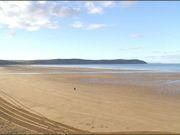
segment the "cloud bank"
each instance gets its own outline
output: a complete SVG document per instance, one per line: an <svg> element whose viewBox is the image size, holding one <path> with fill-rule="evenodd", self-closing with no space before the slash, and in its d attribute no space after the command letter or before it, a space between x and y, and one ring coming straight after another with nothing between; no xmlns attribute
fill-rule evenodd
<svg viewBox="0 0 180 135"><path fill-rule="evenodd" d="M52 29L56 29L59 28L60 22L59 20L63 21L63 18L75 16L79 16L81 13L85 13L88 15L100 15L104 13L106 9L111 8L117 6L119 2L113 1L78 1L74 2L62 1L0 1L0 26L3 27L10 29L21 29L29 31L36 31L42 28ZM95 23L83 25L79 23L73 24L73 28L83 28L87 29L92 30L103 28L107 26L107 25L94 22ZM135 3L132 1L122 1L121 4L126 7L132 6Z"/></svg>
<svg viewBox="0 0 180 135"><path fill-rule="evenodd" d="M56 29L58 26L56 21L51 18L55 17L59 17L61 18L63 17L72 16L77 14L81 11L80 10L79 8L75 8L64 6L60 3L62 2L54 2L38 1L40 2L32 1L1 1L0 4L0 24L4 25L9 28L14 29L12 28L24 29L30 31L35 31L41 28L43 28Z"/></svg>

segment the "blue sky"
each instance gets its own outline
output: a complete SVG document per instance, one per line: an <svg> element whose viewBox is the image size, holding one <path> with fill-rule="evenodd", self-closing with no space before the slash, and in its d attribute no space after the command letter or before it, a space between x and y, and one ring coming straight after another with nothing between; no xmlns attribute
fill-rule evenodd
<svg viewBox="0 0 180 135"><path fill-rule="evenodd" d="M118 1L94 2L90 1L78 2L45 1L37 2L26 1L22 2L14 1L16 2L0 2L0 59L39 59L62 58L72 58L95 59L141 59L150 62L173 63L180 63L180 2L176 1L172 2L164 1L155 2L145 1Z"/></svg>

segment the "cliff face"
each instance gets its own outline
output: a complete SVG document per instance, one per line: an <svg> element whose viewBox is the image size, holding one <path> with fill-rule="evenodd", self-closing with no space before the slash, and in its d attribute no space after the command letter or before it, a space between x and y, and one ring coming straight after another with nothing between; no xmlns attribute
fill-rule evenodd
<svg viewBox="0 0 180 135"><path fill-rule="evenodd" d="M48 60L26 60L22 61L22 60L17 61L13 60L0 60L0 65L8 65L23 64L23 65L26 64L148 64L144 61L136 59L128 60L121 59L105 60L93 60L77 59L50 59Z"/></svg>

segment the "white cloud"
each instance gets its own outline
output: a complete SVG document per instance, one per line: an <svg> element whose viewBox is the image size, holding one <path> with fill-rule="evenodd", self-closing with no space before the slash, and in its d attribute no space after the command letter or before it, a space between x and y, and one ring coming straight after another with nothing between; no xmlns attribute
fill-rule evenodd
<svg viewBox="0 0 180 135"><path fill-rule="evenodd" d="M102 14L103 12L103 8L99 6L96 6L93 1L89 1L85 3L85 7L87 8L87 12L90 14Z"/></svg>
<svg viewBox="0 0 180 135"><path fill-rule="evenodd" d="M91 24L89 25L88 25L86 29L90 30L94 30L104 28L108 26L104 24Z"/></svg>
<svg viewBox="0 0 180 135"><path fill-rule="evenodd" d="M64 7L55 6L52 10L52 15L53 15L57 16L62 17L70 16L78 14L80 12L80 8L74 8L66 7L62 6Z"/></svg>
<svg viewBox="0 0 180 135"><path fill-rule="evenodd" d="M106 24L95 23L93 24L83 24L83 23L78 21L78 22L73 23L72 26L73 28L78 29L92 30L100 29L108 27Z"/></svg>
<svg viewBox="0 0 180 135"><path fill-rule="evenodd" d="M85 1L85 7L88 13L91 14L102 14L106 8L114 7L116 3L115 1L93 1L95 2L91 1L87 1L86 3Z"/></svg>
<svg viewBox="0 0 180 135"><path fill-rule="evenodd" d="M102 4L102 6L107 7L111 7L115 6L115 1L100 1L98 2Z"/></svg>
<svg viewBox="0 0 180 135"><path fill-rule="evenodd" d="M51 2L43 1L39 2L33 1L1 1L0 4L0 24L4 25L9 28L13 28L24 29L30 31L35 31L41 28L45 28L54 29L58 27L57 23L54 23L56 22L52 20L53 16L59 17L63 17L75 15L79 13L81 9L77 8L73 8L61 5L61 2Z"/></svg>
<svg viewBox="0 0 180 135"><path fill-rule="evenodd" d="M46 1L36 1L41 4L46 4L48 2Z"/></svg>
<svg viewBox="0 0 180 135"><path fill-rule="evenodd" d="M135 5L137 2L138 1L121 1L120 4L122 8L128 8Z"/></svg>
<svg viewBox="0 0 180 135"><path fill-rule="evenodd" d="M47 1L43 0L45 1L0 1L0 24L3 28L14 29L12 30L21 29L29 31L36 31L43 28L54 29L58 28L59 26L59 18L70 17L74 16L79 17L77 16L81 13L82 9L88 11L85 13L92 14L102 14L106 8L111 7L115 5L115 1L100 1L92 2L94 1L77 2L59 1ZM77 22L71 26L74 28L82 28L91 30L98 29L106 27L106 25L104 24L80 24L80 22Z"/></svg>
<svg viewBox="0 0 180 135"><path fill-rule="evenodd" d="M72 27L74 28L81 29L79 28L84 28L84 26L82 22L74 22L76 23L72 24Z"/></svg>

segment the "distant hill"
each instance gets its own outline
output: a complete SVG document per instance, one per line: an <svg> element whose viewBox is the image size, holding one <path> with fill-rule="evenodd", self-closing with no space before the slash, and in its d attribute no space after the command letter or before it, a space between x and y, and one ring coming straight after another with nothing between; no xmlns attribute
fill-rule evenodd
<svg viewBox="0 0 180 135"><path fill-rule="evenodd" d="M0 65L13 65L20 64L24 65L33 64L31 65L40 64L44 65L51 64L147 64L146 62L141 60L135 59L127 60L121 59L105 60L94 60L78 59L49 59L45 60L0 60Z"/></svg>
<svg viewBox="0 0 180 135"><path fill-rule="evenodd" d="M15 64L19 64L19 63L15 61L5 60L0 60L0 65L8 65L12 64L10 65Z"/></svg>

